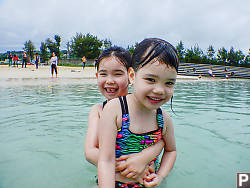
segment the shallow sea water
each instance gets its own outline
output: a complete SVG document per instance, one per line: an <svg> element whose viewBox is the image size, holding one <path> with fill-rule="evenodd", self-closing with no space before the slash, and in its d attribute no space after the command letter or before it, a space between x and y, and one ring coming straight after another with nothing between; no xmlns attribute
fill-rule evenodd
<svg viewBox="0 0 250 188"><path fill-rule="evenodd" d="M102 102L104 98L99 94L97 86L93 81L89 84L86 80L83 84L69 81L67 84L17 85L0 84L0 188L45 188L86 188L95 186L96 168L86 161L83 154L85 134L86 134L88 113L93 104ZM236 172L250 172L250 81L246 80L229 81L179 82L176 86L173 105L175 115L170 111L169 104L165 104L162 108L169 112L174 122L178 156L173 170L160 187L177 188L187 187L192 188L234 188L236 184Z"/></svg>

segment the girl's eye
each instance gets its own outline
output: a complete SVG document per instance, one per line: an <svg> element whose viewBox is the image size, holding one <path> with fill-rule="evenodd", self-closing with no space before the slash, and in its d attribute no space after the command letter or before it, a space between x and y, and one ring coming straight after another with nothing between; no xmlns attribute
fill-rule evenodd
<svg viewBox="0 0 250 188"><path fill-rule="evenodd" d="M122 76L124 74L118 73L116 73L115 76Z"/></svg>
<svg viewBox="0 0 250 188"><path fill-rule="evenodd" d="M146 78L147 81L151 82L155 82L155 79L151 78Z"/></svg>
<svg viewBox="0 0 250 188"><path fill-rule="evenodd" d="M172 82L166 82L166 85L174 85L176 83Z"/></svg>
<svg viewBox="0 0 250 188"><path fill-rule="evenodd" d="M106 76L108 74L104 73L99 73L100 76Z"/></svg>

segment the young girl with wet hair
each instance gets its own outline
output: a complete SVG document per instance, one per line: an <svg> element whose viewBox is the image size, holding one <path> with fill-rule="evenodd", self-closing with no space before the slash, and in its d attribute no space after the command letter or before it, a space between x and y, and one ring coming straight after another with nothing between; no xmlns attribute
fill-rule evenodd
<svg viewBox="0 0 250 188"><path fill-rule="evenodd" d="M86 159L91 163L97 167L98 161L99 150L98 137L98 132L102 125L98 125L99 119L104 107L106 103L112 99L116 98L120 96L124 96L128 94L128 87L129 83L128 74L128 70L131 65L131 56L129 52L124 49L120 47L115 46L104 50L96 61L97 74L96 74L98 87L103 96L107 99L103 104L97 104L92 107L89 114L88 123L88 130L86 135L85 146L84 150ZM163 147L163 141L154 147L142 153L132 154L125 157L117 158L116 166L117 174L120 173L120 175L129 177L132 176L137 177L142 173L153 169L148 167L148 165L161 151ZM145 158L148 160L141 161L142 155L144 160ZM152 152L156 154L152 158ZM134 164L140 164L136 166Z"/></svg>
<svg viewBox="0 0 250 188"><path fill-rule="evenodd" d="M99 122L99 145L100 149L98 163L98 179L100 187L105 187L109 188L114 187L150 187L159 185L164 178L169 174L176 160L176 149L173 123L169 115L159 107L172 98L177 75L179 62L177 53L174 47L169 43L163 40L155 38L150 38L142 41L136 48L132 60L132 67L129 68L129 79L133 86L133 93L110 101L103 110ZM142 152L147 148L152 147L161 140L165 141L164 150L159 169L156 173L152 173L143 177L142 181L137 177L125 177L115 173L115 160L121 156ZM151 153L153 158L154 153ZM142 156L141 160L144 160Z"/></svg>

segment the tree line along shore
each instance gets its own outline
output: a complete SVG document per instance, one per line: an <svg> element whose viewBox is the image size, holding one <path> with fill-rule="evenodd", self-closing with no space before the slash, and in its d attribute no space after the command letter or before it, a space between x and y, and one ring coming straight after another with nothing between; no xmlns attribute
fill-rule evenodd
<svg viewBox="0 0 250 188"><path fill-rule="evenodd" d="M72 39L66 43L67 49L63 50L61 48L61 38L59 35L55 35L53 39L49 38L41 42L40 49L36 49L35 46L31 40L25 41L23 51L13 51L10 50L4 53L0 53L0 61L7 61L9 52L10 52L14 55L15 53L22 61L22 52L26 51L30 62L32 61L35 53L38 53L41 59L41 63L47 63L52 53L55 52L59 59L59 65L61 60L78 61L84 56L88 59L92 60L98 57L98 56L102 51L104 49L114 45L109 39L100 39L96 36L89 33L85 34L80 33L76 33L76 35L72 37ZM217 50L214 49L213 45L209 45L207 49L203 50L197 45L193 46L189 49L184 47L184 43L185 42L181 41L177 44L176 49L181 63L190 63L203 64L220 65L231 66L250 67L250 48L245 56L241 50L236 50L233 46L228 49L224 47ZM132 54L138 44L137 42L133 45L128 45L126 49ZM71 64L74 65L75 63Z"/></svg>

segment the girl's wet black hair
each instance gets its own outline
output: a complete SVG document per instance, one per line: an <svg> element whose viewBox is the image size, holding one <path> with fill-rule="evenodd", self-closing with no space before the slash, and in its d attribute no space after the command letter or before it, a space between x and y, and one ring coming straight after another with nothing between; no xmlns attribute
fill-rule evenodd
<svg viewBox="0 0 250 188"><path fill-rule="evenodd" d="M95 66L98 71L99 69L99 65L102 59L104 58L113 56L118 58L121 62L126 68L128 70L131 65L131 62L132 58L129 52L123 48L122 47L114 46L112 47L110 47L104 50L101 54L95 61Z"/></svg>
<svg viewBox="0 0 250 188"><path fill-rule="evenodd" d="M153 59L159 60L175 68L178 74L178 72L179 60L176 49L169 43L161 39L155 38L149 38L145 39L141 42L139 44L136 48L133 55L132 60L132 66L135 71L152 61Z"/></svg>

